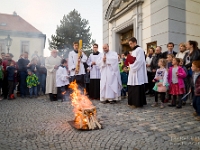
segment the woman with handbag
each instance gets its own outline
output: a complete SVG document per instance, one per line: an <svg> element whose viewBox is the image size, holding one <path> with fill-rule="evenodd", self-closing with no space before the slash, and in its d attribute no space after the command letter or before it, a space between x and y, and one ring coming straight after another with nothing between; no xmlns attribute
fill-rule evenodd
<svg viewBox="0 0 200 150"><path fill-rule="evenodd" d="M165 69L166 64L166 60L164 59L159 59L158 63L159 69L157 69L156 74L153 80L154 83L155 81L155 85L153 89L155 92L155 102L152 106L151 104L152 107L157 107L158 105L158 94L160 94L161 102L160 108L163 109L164 107L165 94L167 90L168 84L167 78L168 74L166 67Z"/></svg>
<svg viewBox="0 0 200 150"><path fill-rule="evenodd" d="M174 58L172 62L173 67L170 67L168 74L168 81L170 85L169 92L172 96L173 94L173 99L171 104L168 106L172 107L176 106L176 98L178 98L178 102L179 102L176 108L182 108L182 99L181 99L183 95L185 92L184 78L186 77L186 73L183 68L179 66L180 60L179 58Z"/></svg>

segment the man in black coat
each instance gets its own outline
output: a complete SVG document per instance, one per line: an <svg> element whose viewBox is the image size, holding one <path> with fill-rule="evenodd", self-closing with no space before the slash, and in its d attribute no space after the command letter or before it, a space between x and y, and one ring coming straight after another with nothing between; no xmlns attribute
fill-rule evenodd
<svg viewBox="0 0 200 150"><path fill-rule="evenodd" d="M24 52L23 55L23 57L18 60L18 64L20 79L20 94L21 98L25 98L28 93L28 89L26 83L26 78L28 74L27 73L27 69L29 69L30 65L30 61L28 59L28 52Z"/></svg>
<svg viewBox="0 0 200 150"><path fill-rule="evenodd" d="M175 43L169 42L167 45L168 51L164 52L163 51L162 58L167 59L167 55L169 54L173 54L174 56L175 57L177 53L174 51L173 52L174 44Z"/></svg>

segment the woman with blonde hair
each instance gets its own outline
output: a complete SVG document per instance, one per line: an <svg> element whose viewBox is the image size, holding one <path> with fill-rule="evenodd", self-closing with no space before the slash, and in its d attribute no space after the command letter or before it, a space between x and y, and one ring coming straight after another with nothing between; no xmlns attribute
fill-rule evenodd
<svg viewBox="0 0 200 150"><path fill-rule="evenodd" d="M176 56L174 57L179 58L183 59L185 55L188 51L186 48L186 44L184 43L180 43L179 46L179 54L178 52Z"/></svg>

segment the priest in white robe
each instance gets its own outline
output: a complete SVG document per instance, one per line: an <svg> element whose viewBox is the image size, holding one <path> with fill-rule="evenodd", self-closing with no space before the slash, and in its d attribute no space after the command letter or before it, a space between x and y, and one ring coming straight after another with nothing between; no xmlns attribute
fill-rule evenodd
<svg viewBox="0 0 200 150"><path fill-rule="evenodd" d="M94 44L93 47L93 53L91 53L87 61L88 67L89 65L90 74L89 95L90 98L93 99L98 99L99 101L100 97L100 79L101 75L100 72L100 68L96 65L97 63L98 58L99 60L100 54L98 51L98 44Z"/></svg>
<svg viewBox="0 0 200 150"><path fill-rule="evenodd" d="M68 69L70 73L70 78L71 78L70 80L71 82L76 80L77 84L82 88L86 87L84 85L84 81L85 69L83 63L85 63L87 60L87 56L81 51L83 50L79 50L78 51L79 45L79 43L78 42L74 42L73 45L74 50L69 53L68 58ZM76 70L78 62L80 64L79 69L79 70L77 73ZM78 52L80 51L81 53L81 55L79 59L78 57Z"/></svg>
<svg viewBox="0 0 200 150"><path fill-rule="evenodd" d="M56 78L56 72L61 62L61 58L58 56L57 55L57 50L52 50L51 52L51 56L47 58L46 58L45 62L45 66L47 70L46 85L46 94L50 94L49 95L51 101L56 101L57 99L57 95Z"/></svg>
<svg viewBox="0 0 200 150"><path fill-rule="evenodd" d="M129 40L129 45L131 48L132 49L131 56L136 58L134 62L131 64L129 64L130 70L129 69L128 84L128 105L135 108L136 107L142 107L148 103L146 103L145 88L145 83L148 83L147 76L146 64L145 59L144 50L140 47L137 45L137 41L134 37Z"/></svg>
<svg viewBox="0 0 200 150"><path fill-rule="evenodd" d="M97 62L98 67L99 65L101 75L100 86L100 100L102 103L106 103L109 102L112 104L116 102L119 98L121 94L121 91L122 87L120 73L118 63L118 56L116 52L112 51L109 50L109 48L108 44L104 44L103 47L103 49L104 53L100 55L100 57Z"/></svg>

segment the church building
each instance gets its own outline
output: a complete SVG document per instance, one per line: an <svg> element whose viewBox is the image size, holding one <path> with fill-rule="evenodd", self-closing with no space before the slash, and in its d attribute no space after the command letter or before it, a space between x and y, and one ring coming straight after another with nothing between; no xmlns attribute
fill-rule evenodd
<svg viewBox="0 0 200 150"><path fill-rule="evenodd" d="M110 49L120 53L130 50L128 43L128 39L133 36L137 38L139 44L146 52L150 46L151 47L161 46L163 48L163 52L167 50L167 43L172 42L176 44L174 50L178 52L178 47L179 43L188 41L189 40L195 40L200 43L200 0L103 0L103 43L109 43Z"/></svg>

